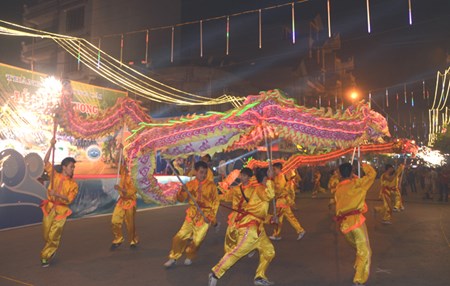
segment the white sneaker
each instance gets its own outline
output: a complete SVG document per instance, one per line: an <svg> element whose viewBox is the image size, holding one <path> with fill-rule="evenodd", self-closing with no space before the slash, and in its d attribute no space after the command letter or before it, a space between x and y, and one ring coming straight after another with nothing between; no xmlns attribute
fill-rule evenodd
<svg viewBox="0 0 450 286"><path fill-rule="evenodd" d="M208 279L208 286L216 286L217 284L218 279L214 277L214 274L212 273L210 273Z"/></svg>
<svg viewBox="0 0 450 286"><path fill-rule="evenodd" d="M397 208L393 208L393 212L398 212L401 211Z"/></svg>
<svg viewBox="0 0 450 286"><path fill-rule="evenodd" d="M176 260L174 259L169 259L168 261L163 264L166 268L170 268L176 265Z"/></svg>
<svg viewBox="0 0 450 286"><path fill-rule="evenodd" d="M249 257L247 258L251 258L256 254L256 250L252 250L247 256Z"/></svg>
<svg viewBox="0 0 450 286"><path fill-rule="evenodd" d="M192 264L192 260L188 258L186 258L184 262L184 265L189 266Z"/></svg>
<svg viewBox="0 0 450 286"><path fill-rule="evenodd" d="M274 285L275 283L266 279L262 278L256 278L254 281L254 285L261 285L263 286Z"/></svg>
<svg viewBox="0 0 450 286"><path fill-rule="evenodd" d="M304 236L306 233L306 231L303 231L299 233L297 239L297 240L301 240Z"/></svg>
<svg viewBox="0 0 450 286"><path fill-rule="evenodd" d="M270 236L269 235L269 239L270 239L274 241L278 241L282 239L282 238L278 236L272 236L274 235Z"/></svg>
<svg viewBox="0 0 450 286"><path fill-rule="evenodd" d="M384 220L383 219L382 224L391 225L392 223L392 222L388 220Z"/></svg>

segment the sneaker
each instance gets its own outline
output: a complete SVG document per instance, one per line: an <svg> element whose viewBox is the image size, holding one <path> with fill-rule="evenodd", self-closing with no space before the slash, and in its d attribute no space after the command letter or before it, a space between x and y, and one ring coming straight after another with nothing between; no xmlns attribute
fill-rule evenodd
<svg viewBox="0 0 450 286"><path fill-rule="evenodd" d="M270 239L274 241L278 241L282 239L283 238L279 236L275 236L271 235L273 236L269 236L269 240Z"/></svg>
<svg viewBox="0 0 450 286"><path fill-rule="evenodd" d="M170 268L176 265L176 260L174 259L169 259L168 261L163 264L166 268Z"/></svg>
<svg viewBox="0 0 450 286"><path fill-rule="evenodd" d="M133 243L131 244L130 245L131 250L132 249L136 249L138 245L138 243Z"/></svg>
<svg viewBox="0 0 450 286"><path fill-rule="evenodd" d="M216 286L217 284L218 278L216 277L215 276L213 273L209 273L208 280L208 286Z"/></svg>
<svg viewBox="0 0 450 286"><path fill-rule="evenodd" d="M184 265L189 266L192 264L192 260L188 258L186 258L184 262Z"/></svg>
<svg viewBox="0 0 450 286"><path fill-rule="evenodd" d="M221 224L220 222L217 222L215 226L214 224L214 229L215 233L219 233L220 232Z"/></svg>
<svg viewBox="0 0 450 286"><path fill-rule="evenodd" d="M114 243L110 246L110 250L113 251L118 248L121 244L122 243Z"/></svg>
<svg viewBox="0 0 450 286"><path fill-rule="evenodd" d="M264 285L262 286L269 285L274 285L275 283L266 279L262 278L256 278L254 281L254 285Z"/></svg>
<svg viewBox="0 0 450 286"><path fill-rule="evenodd" d="M393 208L393 212L398 212L401 211L397 208Z"/></svg>
<svg viewBox="0 0 450 286"><path fill-rule="evenodd" d="M50 265L48 260L46 259L41 259L41 266L44 267L48 267Z"/></svg>
<svg viewBox="0 0 450 286"><path fill-rule="evenodd" d="M390 225L393 223L389 220L384 220L383 219L382 224Z"/></svg>
<svg viewBox="0 0 450 286"><path fill-rule="evenodd" d="M249 257L247 258L251 258L256 254L256 250L252 250L247 256Z"/></svg>
<svg viewBox="0 0 450 286"><path fill-rule="evenodd" d="M301 240L304 236L306 233L306 231L303 231L299 233L297 239L297 240Z"/></svg>

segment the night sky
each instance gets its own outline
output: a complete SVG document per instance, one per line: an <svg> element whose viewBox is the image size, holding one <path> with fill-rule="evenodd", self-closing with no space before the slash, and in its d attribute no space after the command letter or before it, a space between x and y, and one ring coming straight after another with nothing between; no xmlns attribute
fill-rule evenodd
<svg viewBox="0 0 450 286"><path fill-rule="evenodd" d="M356 68L354 72L358 83L363 90L374 90L381 89L401 83L435 77L437 69L443 71L448 65L446 58L450 48L450 0L412 0L413 16L413 26L408 26L408 0L371 0L371 15L372 33L368 35L367 30L366 5L364 0L331 0L331 7L332 29L334 33L341 33L342 48L339 54L344 60L354 55ZM183 21L204 19L214 16L219 16L288 2L290 1L277 1L253 0L249 1L227 0L220 1L200 0L183 1ZM28 39L7 36L0 36L0 62L25 67L20 61L20 42ZM21 23L22 11L23 4L31 1L23 0L10 0L2 2L2 8L0 12L0 18L4 20ZM326 0L311 0L305 3L296 4L296 9L300 10L301 17L312 17L316 14L320 13L326 27ZM280 17L279 13L272 17ZM289 15L285 15L285 19L289 19Z"/></svg>

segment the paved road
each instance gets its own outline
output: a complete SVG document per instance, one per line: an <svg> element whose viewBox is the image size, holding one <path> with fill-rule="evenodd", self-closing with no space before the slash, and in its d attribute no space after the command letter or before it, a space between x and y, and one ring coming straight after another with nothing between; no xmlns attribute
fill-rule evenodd
<svg viewBox="0 0 450 286"><path fill-rule="evenodd" d="M124 245L115 251L109 251L111 238L110 225L110 216L99 217L68 221L57 256L49 268L40 268L39 253L43 244L40 225L0 232L0 286L32 285L49 286L57 285L72 286L150 285L161 286L176 286L207 285L207 276L210 269L223 255L224 228L217 234L210 230L193 266L180 265L168 271L161 266L166 261L172 238L183 222L185 205L138 212L137 224L142 244L135 251ZM404 212L395 214L393 226L381 225L371 213L367 213L367 223L373 251L372 272L367 285L445 286L450 284L450 204L429 203L410 195ZM311 199L308 194L302 194L297 202L299 210L294 212L308 232L302 241L297 241L293 230L287 223L283 231L283 240L275 242L276 256L269 269L268 275L277 285L336 286L352 285L354 252L337 230L329 215L326 198ZM219 282L219 286L253 285L253 277L258 257L241 259ZM380 202L376 201L376 192L372 191L368 200L369 209ZM224 225L228 211L221 208L219 218Z"/></svg>

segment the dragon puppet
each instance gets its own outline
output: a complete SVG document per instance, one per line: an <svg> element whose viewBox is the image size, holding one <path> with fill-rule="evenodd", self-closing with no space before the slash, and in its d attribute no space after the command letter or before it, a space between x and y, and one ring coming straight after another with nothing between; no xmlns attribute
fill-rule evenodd
<svg viewBox="0 0 450 286"><path fill-rule="evenodd" d="M362 102L343 111L334 112L331 108L326 109L308 108L294 104L294 100L286 98L280 90L271 90L252 96L248 96L242 106L225 112L210 112L200 115L191 115L160 123L151 123L142 122L129 138L129 143L125 148L125 153L133 174L140 194L145 200L163 204L170 204L176 202L173 193L166 193L161 189L153 175L156 165L156 152L160 151L165 158L187 157L194 154L208 154L239 149L254 149L266 139L272 139L282 138L296 145L308 146L317 150L331 150L351 148L367 142L383 142L383 137L390 136L386 119L380 114L370 109L368 105Z"/></svg>

